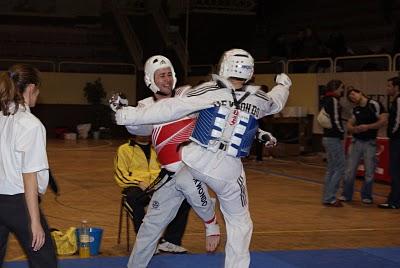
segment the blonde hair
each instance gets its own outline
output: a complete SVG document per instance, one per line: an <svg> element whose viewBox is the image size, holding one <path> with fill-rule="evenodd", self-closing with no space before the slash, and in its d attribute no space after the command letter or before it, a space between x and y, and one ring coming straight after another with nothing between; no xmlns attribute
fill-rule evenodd
<svg viewBox="0 0 400 268"><path fill-rule="evenodd" d="M20 104L24 104L23 94L29 84L40 85L40 73L37 69L30 65L26 64L15 64L7 71L0 73L0 108L2 113L7 116L11 114L15 114L18 110ZM14 104L14 111L10 111L10 107Z"/></svg>

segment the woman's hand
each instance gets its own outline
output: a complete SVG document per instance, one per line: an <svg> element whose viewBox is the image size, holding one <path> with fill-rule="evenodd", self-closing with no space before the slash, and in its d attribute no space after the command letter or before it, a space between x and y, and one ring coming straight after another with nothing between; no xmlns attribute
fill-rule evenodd
<svg viewBox="0 0 400 268"><path fill-rule="evenodd" d="M32 243L31 245L34 251L38 251L44 245L45 241L45 233L40 223L39 222L37 223L33 222L31 225L32 237Z"/></svg>
<svg viewBox="0 0 400 268"><path fill-rule="evenodd" d="M22 173L23 177L25 193L25 200L28 210L30 218L30 224L32 234L32 241L31 245L34 251L38 251L45 243L45 234L40 221L40 213L38 201L39 198L38 193L38 187L37 183L36 172L31 173ZM29 224L29 223L22 223L25 224Z"/></svg>

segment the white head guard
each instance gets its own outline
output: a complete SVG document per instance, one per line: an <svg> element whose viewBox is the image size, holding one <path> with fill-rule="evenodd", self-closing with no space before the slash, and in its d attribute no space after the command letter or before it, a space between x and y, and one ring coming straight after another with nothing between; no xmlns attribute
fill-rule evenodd
<svg viewBox="0 0 400 268"><path fill-rule="evenodd" d="M172 64L169 59L161 55L157 55L150 57L146 62L144 67L144 71L145 75L144 78L146 86L148 87L155 93L159 92L160 90L155 83L154 78L154 73L159 69L169 67L171 68L171 70L173 78L173 84L172 89L174 89L177 81L176 76L173 65Z"/></svg>
<svg viewBox="0 0 400 268"><path fill-rule="evenodd" d="M219 63L219 75L225 78L233 77L237 78L241 78L246 80L246 82L252 78L254 71L254 60L252 56L246 51L242 49L232 49L225 52L222 56Z"/></svg>

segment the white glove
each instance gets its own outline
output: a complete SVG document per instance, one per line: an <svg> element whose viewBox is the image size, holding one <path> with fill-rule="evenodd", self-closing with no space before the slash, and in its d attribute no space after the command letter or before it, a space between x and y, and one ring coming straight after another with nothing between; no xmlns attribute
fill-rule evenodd
<svg viewBox="0 0 400 268"><path fill-rule="evenodd" d="M290 88L292 84L292 82L290 78L284 73L280 73L282 74L278 74L275 78L276 85L277 84L279 84L286 87Z"/></svg>
<svg viewBox="0 0 400 268"><path fill-rule="evenodd" d="M271 133L264 131L260 129L258 129L256 136L256 138L259 142L264 143L266 148L271 148L277 145L277 140Z"/></svg>
<svg viewBox="0 0 400 268"><path fill-rule="evenodd" d="M277 140L274 136L273 137L271 133L267 133L270 135L270 140L265 143L265 147L267 148L271 148L276 146L277 144Z"/></svg>
<svg viewBox="0 0 400 268"><path fill-rule="evenodd" d="M123 107L128 106L128 101L126 97L121 93L114 93L110 99L109 100L109 104L111 109L115 112Z"/></svg>
<svg viewBox="0 0 400 268"><path fill-rule="evenodd" d="M118 109L115 114L115 120L117 125L134 125L135 122L137 117L136 108L134 107L129 106L125 106Z"/></svg>

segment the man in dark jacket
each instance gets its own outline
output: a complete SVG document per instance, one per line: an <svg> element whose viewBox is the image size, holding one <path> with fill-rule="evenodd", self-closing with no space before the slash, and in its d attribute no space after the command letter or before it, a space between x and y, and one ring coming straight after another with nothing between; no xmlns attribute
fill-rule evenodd
<svg viewBox="0 0 400 268"><path fill-rule="evenodd" d="M387 90L387 94L393 97L391 104L389 108L389 117L387 130L387 134L390 139L389 144L389 170L391 178L391 191L387 199L387 203L379 204L378 206L379 208L388 209L396 209L400 208L400 141L400 96L399 92L400 84L400 77L395 77L388 79Z"/></svg>

